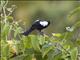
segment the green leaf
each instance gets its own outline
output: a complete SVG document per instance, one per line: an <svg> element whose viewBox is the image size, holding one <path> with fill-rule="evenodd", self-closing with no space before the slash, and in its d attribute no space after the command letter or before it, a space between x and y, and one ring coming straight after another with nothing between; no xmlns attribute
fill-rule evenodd
<svg viewBox="0 0 80 60"><path fill-rule="evenodd" d="M6 43L3 42L5 41L1 42L4 44L1 44L1 56L6 58L7 59L8 58L10 53L8 44Z"/></svg>
<svg viewBox="0 0 80 60"><path fill-rule="evenodd" d="M80 46L80 39L76 39L78 40L76 41L79 46Z"/></svg>
<svg viewBox="0 0 80 60"><path fill-rule="evenodd" d="M31 42L30 36L26 37L22 37L23 45L24 45L24 49L29 48L31 48L32 47Z"/></svg>
<svg viewBox="0 0 80 60"><path fill-rule="evenodd" d="M1 30L1 37L5 40L8 35L10 27L9 28L9 24L5 24Z"/></svg>
<svg viewBox="0 0 80 60"><path fill-rule="evenodd" d="M50 50L54 49L52 45L48 43L49 44L45 44L42 48L42 56L44 59L45 55L47 55L47 54Z"/></svg>
<svg viewBox="0 0 80 60"><path fill-rule="evenodd" d="M26 55L28 54L24 55L17 56L9 60L32 60L32 55Z"/></svg>
<svg viewBox="0 0 80 60"><path fill-rule="evenodd" d="M39 44L42 45L45 43L45 37L41 35L38 36Z"/></svg>
<svg viewBox="0 0 80 60"><path fill-rule="evenodd" d="M80 28L80 21L77 21L73 26L75 29Z"/></svg>
<svg viewBox="0 0 80 60"><path fill-rule="evenodd" d="M61 37L63 35L59 33L52 33L53 36L57 37Z"/></svg>
<svg viewBox="0 0 80 60"><path fill-rule="evenodd" d="M32 47L35 49L33 50L40 51L39 41L37 36L35 35L30 35Z"/></svg>
<svg viewBox="0 0 80 60"><path fill-rule="evenodd" d="M80 12L80 7L77 7L77 8L70 12L70 13L68 16L69 21L71 17L75 14L79 12Z"/></svg>
<svg viewBox="0 0 80 60"><path fill-rule="evenodd" d="M64 60L62 58L62 54L59 54L55 56L54 59L55 60Z"/></svg>
<svg viewBox="0 0 80 60"><path fill-rule="evenodd" d="M11 16L6 16L7 19L10 23L13 22L13 17Z"/></svg>
<svg viewBox="0 0 80 60"><path fill-rule="evenodd" d="M78 51L77 47L76 47L72 49L71 52L71 60L77 60L78 52Z"/></svg>
<svg viewBox="0 0 80 60"><path fill-rule="evenodd" d="M14 37L16 37L21 31L21 27L17 27L14 33Z"/></svg>

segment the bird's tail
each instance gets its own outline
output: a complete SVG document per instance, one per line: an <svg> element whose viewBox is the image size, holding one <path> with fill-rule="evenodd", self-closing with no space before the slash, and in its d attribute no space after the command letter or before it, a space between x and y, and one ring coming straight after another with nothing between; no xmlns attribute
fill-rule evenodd
<svg viewBox="0 0 80 60"><path fill-rule="evenodd" d="M35 29L31 29L30 27L30 29L26 31L23 33L21 34L27 36Z"/></svg>

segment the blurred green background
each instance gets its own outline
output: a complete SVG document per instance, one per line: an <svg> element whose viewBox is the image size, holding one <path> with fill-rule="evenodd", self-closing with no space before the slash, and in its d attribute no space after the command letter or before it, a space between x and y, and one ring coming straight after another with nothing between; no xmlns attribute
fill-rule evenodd
<svg viewBox="0 0 80 60"><path fill-rule="evenodd" d="M22 56L15 57L12 59L10 59L11 60L43 60L47 60L45 59L52 60L80 60L80 1L9 1L4 1L2 0L1 3L0 7L1 19L0 17L1 21L0 20L1 24L1 49L0 47L1 53L0 51L1 55L0 59L4 60L8 59L7 60L11 57L18 53L18 55L21 51L23 53ZM44 33L47 34L51 35L50 36L44 35L44 36L36 35L34 34L37 34L36 31L35 31L31 33L35 35L32 35L26 37L24 36L20 36L20 33L30 28L30 27L35 20L38 20L36 19L45 20L50 20L51 23L49 27L45 29L44 28ZM39 59L38 57L39 55ZM28 55L29 54L31 55Z"/></svg>
<svg viewBox="0 0 80 60"><path fill-rule="evenodd" d="M30 27L33 22L34 21L38 19L46 20L50 20L51 23L49 27L45 29L44 28L44 33L50 34L54 32L59 32L57 33L61 32L65 32L65 27L67 26L71 26L78 20L76 19L80 19L80 13L75 14L69 21L67 18L67 16L71 11L80 6L80 1L9 1L8 6L8 8L12 6L10 5L16 5L17 8L16 9L13 13L12 16L13 16L15 21L20 21L20 25L22 26L23 30L24 31Z"/></svg>

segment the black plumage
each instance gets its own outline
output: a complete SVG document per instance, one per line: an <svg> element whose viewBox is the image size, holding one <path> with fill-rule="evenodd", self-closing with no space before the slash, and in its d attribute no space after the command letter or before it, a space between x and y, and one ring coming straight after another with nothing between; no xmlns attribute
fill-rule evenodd
<svg viewBox="0 0 80 60"><path fill-rule="evenodd" d="M50 22L50 21L41 20L37 20L31 25L33 26L29 27L31 28L26 31L22 33L22 34L26 36L30 34L33 30L39 30L37 31L42 32L40 31L49 26Z"/></svg>

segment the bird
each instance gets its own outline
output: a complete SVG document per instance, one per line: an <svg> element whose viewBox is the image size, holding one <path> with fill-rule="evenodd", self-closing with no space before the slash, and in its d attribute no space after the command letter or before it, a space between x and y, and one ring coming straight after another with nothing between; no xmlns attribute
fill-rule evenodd
<svg viewBox="0 0 80 60"><path fill-rule="evenodd" d="M50 25L50 21L42 20L38 20L34 21L34 22L29 29L22 33L22 35L27 36L34 30L37 30L41 33L39 34L43 34L42 30L46 28Z"/></svg>

